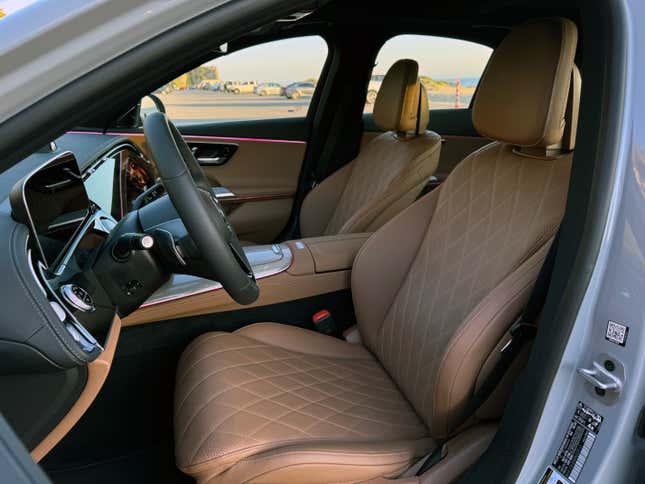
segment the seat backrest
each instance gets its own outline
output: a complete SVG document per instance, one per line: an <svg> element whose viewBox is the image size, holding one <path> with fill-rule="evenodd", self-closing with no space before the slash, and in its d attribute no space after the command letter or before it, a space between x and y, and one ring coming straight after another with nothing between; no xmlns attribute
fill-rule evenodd
<svg viewBox="0 0 645 484"><path fill-rule="evenodd" d="M337 171L312 190L303 203L300 220L301 232L304 237L373 231L413 202L427 180L435 171L438 164L441 145L440 135L426 131L429 114L427 91L418 78L418 65L414 60L404 59L396 62L388 71L383 81L374 106L374 122L382 129L386 131L363 146L357 158Z"/></svg>
<svg viewBox="0 0 645 484"><path fill-rule="evenodd" d="M478 377L488 357L524 306L563 215L570 176L572 135L563 140L566 118L568 102L577 38L576 26L568 20L556 18L531 21L512 30L495 51L481 81L473 109L473 121L480 134L497 140L465 158L440 186L392 220L366 242L353 265L352 286L357 318L363 341L384 366L428 426L432 437L443 438L464 422ZM572 124L578 117L568 113ZM573 89L572 96L579 95L579 89Z"/></svg>

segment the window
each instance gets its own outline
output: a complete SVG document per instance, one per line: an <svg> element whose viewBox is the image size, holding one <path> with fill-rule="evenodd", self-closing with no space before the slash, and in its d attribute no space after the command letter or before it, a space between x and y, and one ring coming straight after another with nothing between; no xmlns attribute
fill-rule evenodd
<svg viewBox="0 0 645 484"><path fill-rule="evenodd" d="M129 147L124 147L113 153L102 158L84 173L84 182L89 199L95 203L104 211L111 214L114 218L118 220L132 209L132 203L140 195L153 186L156 182L157 174L153 165Z"/></svg>
<svg viewBox="0 0 645 484"><path fill-rule="evenodd" d="M119 206L117 196L118 192L115 188L117 161L117 155L113 155L102 159L86 172L86 177L84 181L86 190L88 194L89 199L95 203L103 210L108 213L115 214Z"/></svg>
<svg viewBox="0 0 645 484"><path fill-rule="evenodd" d="M385 74L390 67L398 60L406 58L417 60L419 66L419 76L428 93L430 109L459 109L468 108L480 78L492 52L491 48L471 42L448 38L419 35L401 35L392 38L385 43L379 52L369 85L366 99L365 112L371 112Z"/></svg>
<svg viewBox="0 0 645 484"><path fill-rule="evenodd" d="M313 93L327 56L327 43L318 35L270 42L231 53L208 62L183 75L159 89L156 93L165 105L168 116L177 124L256 119L265 119L306 116ZM144 98L142 105L142 114L155 110L150 98Z"/></svg>

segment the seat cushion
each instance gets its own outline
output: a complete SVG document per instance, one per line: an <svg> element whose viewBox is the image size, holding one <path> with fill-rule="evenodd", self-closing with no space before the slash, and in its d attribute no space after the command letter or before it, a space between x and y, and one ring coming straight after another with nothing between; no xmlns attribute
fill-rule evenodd
<svg viewBox="0 0 645 484"><path fill-rule="evenodd" d="M320 482L361 480L397 474L434 447L436 443L427 437L427 429L380 364L365 348L310 331L285 325L262 323L249 326L234 333L207 333L198 338L185 350L178 367L175 407L176 458L178 466L201 482L227 481L234 482Z"/></svg>

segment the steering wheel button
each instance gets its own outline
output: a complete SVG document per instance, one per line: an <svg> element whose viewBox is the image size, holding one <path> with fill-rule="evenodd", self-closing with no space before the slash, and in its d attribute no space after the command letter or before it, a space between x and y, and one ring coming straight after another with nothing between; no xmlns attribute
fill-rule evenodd
<svg viewBox="0 0 645 484"><path fill-rule="evenodd" d="M84 312L91 312L95 310L93 299L85 289L75 284L66 284L60 287L60 293L64 301L77 310Z"/></svg>

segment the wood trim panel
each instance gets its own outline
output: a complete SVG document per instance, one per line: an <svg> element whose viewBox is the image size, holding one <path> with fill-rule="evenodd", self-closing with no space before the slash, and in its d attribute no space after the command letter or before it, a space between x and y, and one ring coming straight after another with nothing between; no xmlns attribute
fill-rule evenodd
<svg viewBox="0 0 645 484"><path fill-rule="evenodd" d="M274 276L259 280L260 296L255 302L247 306L243 306L235 302L224 289L220 289L191 296L164 303L141 308L122 320L124 326L136 325L184 317L228 311L268 305L307 297L350 288L351 270L344 270L319 274L293 275L288 272L284 272Z"/></svg>
<svg viewBox="0 0 645 484"><path fill-rule="evenodd" d="M240 204L248 202L263 201L281 199L290 199L295 196L295 192L285 192L281 193L275 193L253 194L234 195L233 197L221 198L218 199L221 204L226 205Z"/></svg>
<svg viewBox="0 0 645 484"><path fill-rule="evenodd" d="M79 398L65 416L47 436L31 451L31 455L34 461L38 462L67 434L83 415L97 396L103 385L109 372L114 356L122 324L119 317L115 316L102 354L95 360L88 365L88 375L87 382Z"/></svg>

